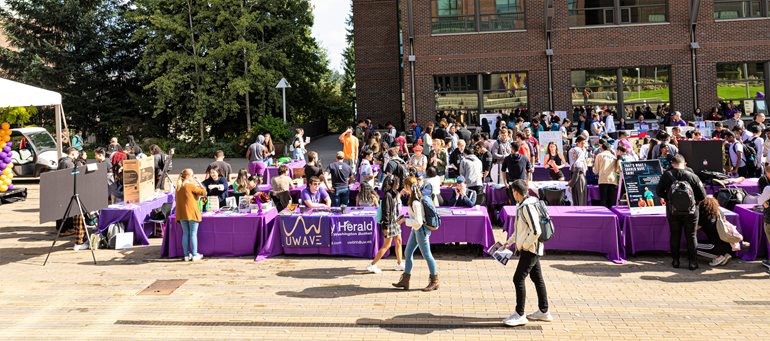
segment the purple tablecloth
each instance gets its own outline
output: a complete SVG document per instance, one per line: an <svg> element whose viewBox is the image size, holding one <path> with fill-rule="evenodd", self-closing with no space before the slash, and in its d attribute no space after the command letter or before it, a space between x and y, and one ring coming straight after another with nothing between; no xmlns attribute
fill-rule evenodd
<svg viewBox="0 0 770 341"><path fill-rule="evenodd" d="M742 260L753 261L758 257L767 256L770 249L770 244L764 232L764 227L763 214L752 210L753 204L746 205L736 205L734 212L739 216L740 224L738 228L743 236L745 241L750 243L750 247L748 251L742 254Z"/></svg>
<svg viewBox="0 0 770 341"><path fill-rule="evenodd" d="M274 208L262 214L226 215L211 213L203 213L203 219L198 228L198 253L202 254L207 257L234 257L254 255L264 244L272 228L277 212ZM172 215L164 236L160 256L172 258L183 257L182 234L181 226Z"/></svg>
<svg viewBox="0 0 770 341"><path fill-rule="evenodd" d="M486 208L481 206L477 206L473 208L447 208L447 210L465 212L465 215L447 214L441 214L441 225L439 229L431 233L430 240L430 244L441 244L457 242L465 242L471 244L482 245L485 252L495 241L490 220ZM406 244L412 229L404 224L402 227L402 233L401 237L404 244ZM407 215L408 208L402 207L401 214Z"/></svg>
<svg viewBox="0 0 770 341"><path fill-rule="evenodd" d="M279 216L268 238L256 257L255 261L259 261L282 254L341 255L373 259L380 246L381 238L375 219L375 215L355 215L349 207L348 214L335 214L326 216L310 215L302 215L303 223L293 227L292 223L297 221L299 215L287 216ZM320 233L330 233L330 247L287 247L281 244L285 234L288 235L290 230L292 236L303 233L310 235L318 226ZM375 208L365 208L366 211L374 212ZM354 230L363 229L363 231L350 232L351 226Z"/></svg>
<svg viewBox="0 0 770 341"><path fill-rule="evenodd" d="M747 193L751 194L758 193L762 193L758 188L758 178L748 178L740 183L735 184L726 186L729 188L739 188L744 189ZM708 194L713 194L717 192L720 187L716 186L711 186L705 185Z"/></svg>
<svg viewBox="0 0 770 341"><path fill-rule="evenodd" d="M587 203L592 206L594 201L599 202L601 198L600 197L599 185L587 185L587 197L588 201Z"/></svg>
<svg viewBox="0 0 770 341"><path fill-rule="evenodd" d="M631 216L628 206L616 206L611 209L618 216L622 231L626 238L626 244L628 248L628 252L632 255L640 251L670 251L669 239L670 234L668 223L665 214L645 215L641 215ZM721 209L728 221L739 227L738 215L726 209ZM685 241L682 237L683 246Z"/></svg>
<svg viewBox="0 0 770 341"><path fill-rule="evenodd" d="M126 204L116 205L100 210L98 226L100 231L104 231L111 224L117 222L123 222L125 226L126 232L133 232L134 240L134 244L145 245L150 245L148 237L154 231L154 226L148 226L145 230L145 223L153 209L159 208L165 203L174 203L174 193L168 192L160 195L154 199L137 204Z"/></svg>
<svg viewBox="0 0 770 341"><path fill-rule="evenodd" d="M549 206L548 211L554 224L555 233L552 239L545 243L545 248L549 250L584 251L588 251L604 253L610 261L620 264L625 263L625 253L623 240L617 217L613 212L606 208L602 207L576 206ZM501 219L504 223L503 230L508 232L509 237L513 234L515 218L515 206L505 206L500 213Z"/></svg>
<svg viewBox="0 0 770 341"><path fill-rule="evenodd" d="M263 183L266 184L270 184L270 179L278 175L278 166L268 166L266 168ZM288 175L293 178L293 169L298 168L304 168L307 162L299 160L300 161L292 161L284 164L288 166ZM248 170L250 174L256 174L256 163L248 163Z"/></svg>
<svg viewBox="0 0 770 341"><path fill-rule="evenodd" d="M499 205L506 205L508 202L508 197L507 192L505 187L501 183L499 189L496 184L487 184L485 189L486 197L486 201L488 205L498 206Z"/></svg>

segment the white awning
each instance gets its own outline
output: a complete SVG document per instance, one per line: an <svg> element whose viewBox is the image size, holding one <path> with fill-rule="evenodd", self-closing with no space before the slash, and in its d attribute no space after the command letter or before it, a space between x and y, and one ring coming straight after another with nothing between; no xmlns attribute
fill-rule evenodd
<svg viewBox="0 0 770 341"><path fill-rule="evenodd" d="M62 97L59 93L0 78L0 108L13 107L36 106L53 106L62 104Z"/></svg>

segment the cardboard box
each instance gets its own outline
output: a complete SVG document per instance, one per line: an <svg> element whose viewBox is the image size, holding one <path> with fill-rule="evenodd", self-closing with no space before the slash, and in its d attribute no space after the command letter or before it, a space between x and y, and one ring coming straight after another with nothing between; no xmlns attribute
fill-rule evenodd
<svg viewBox="0 0 770 341"><path fill-rule="evenodd" d="M154 161L152 157L148 157L140 160L123 160L124 199L124 203L140 203L152 199L154 196Z"/></svg>

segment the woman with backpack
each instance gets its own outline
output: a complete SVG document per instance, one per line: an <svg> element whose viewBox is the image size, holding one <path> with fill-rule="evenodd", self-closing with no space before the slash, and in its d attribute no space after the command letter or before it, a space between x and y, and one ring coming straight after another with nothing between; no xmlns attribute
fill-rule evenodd
<svg viewBox="0 0 770 341"><path fill-rule="evenodd" d="M436 263L430 248L430 236L432 231L437 229L439 226L429 226L427 221L422 198L422 194L417 184L417 178L410 176L405 180L402 192L402 194L408 195L408 216L405 220L406 225L412 228L407 244L405 253L406 259L405 269L398 283L393 283L393 287L409 289L414 253L418 247L426 261L430 272L430 283L422 291L429 291L437 290L439 287L439 280Z"/></svg>
<svg viewBox="0 0 770 341"><path fill-rule="evenodd" d="M393 241L395 241L395 248L397 263L395 271L404 271L405 267L402 258L401 224L404 222L404 218L399 216L400 201L398 188L400 180L395 176L389 175L383 180L382 189L384 194L379 205L378 211L381 212L378 223L384 238L383 243L374 259L367 267L368 271L374 273L381 273L380 268L376 264L384 255L389 249Z"/></svg>

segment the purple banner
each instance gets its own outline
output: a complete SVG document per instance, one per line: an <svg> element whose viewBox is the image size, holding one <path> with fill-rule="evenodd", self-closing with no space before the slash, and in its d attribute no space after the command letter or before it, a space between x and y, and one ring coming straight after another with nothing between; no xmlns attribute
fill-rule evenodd
<svg viewBox="0 0 770 341"><path fill-rule="evenodd" d="M321 216L307 216L296 215L292 216L282 216L279 218L281 231L281 246L291 248L307 248L330 247L331 243L331 233L328 223L328 218Z"/></svg>
<svg viewBox="0 0 770 341"><path fill-rule="evenodd" d="M331 216L323 221L330 222L332 226L331 230L332 248L343 250L347 250L360 248L369 249L374 242L374 228L375 230L374 216Z"/></svg>

